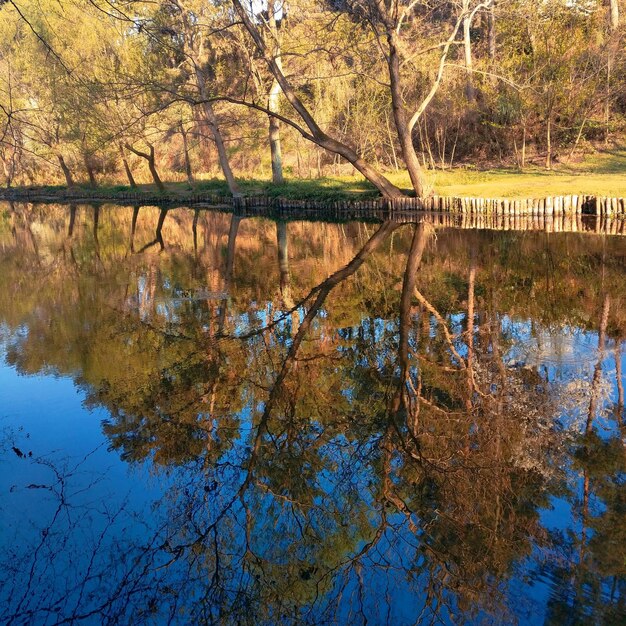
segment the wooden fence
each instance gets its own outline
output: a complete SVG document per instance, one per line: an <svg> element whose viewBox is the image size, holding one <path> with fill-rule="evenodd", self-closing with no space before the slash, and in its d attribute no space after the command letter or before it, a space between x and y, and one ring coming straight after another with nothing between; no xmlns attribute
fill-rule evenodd
<svg viewBox="0 0 626 626"><path fill-rule="evenodd" d="M435 196L422 199L409 197L394 199L381 198L358 200L320 200L316 199L296 200L258 195L236 198L203 193L187 194L183 197L172 194L164 194L137 192L120 192L113 195L104 194L97 189L83 189L67 190L60 194L42 189L0 189L0 199L10 200L71 202L90 201L130 204L165 204L227 206L237 209L259 208L285 210L292 209L325 212L329 215L363 214L386 211L390 213L412 211L447 212L463 214L528 215L548 216L564 214L585 214L601 216L626 217L626 198L580 195L566 195L524 199Z"/></svg>
<svg viewBox="0 0 626 626"><path fill-rule="evenodd" d="M626 235L625 199L589 196L561 196L534 200L434 197L422 200L414 198L403 198L395 200L377 199L353 201L288 200L256 196L236 199L208 194L196 194L186 197L184 202L179 198L141 193L126 193L114 199L98 197L95 189L88 198L76 192L62 199L57 196L46 196L40 191L19 189L0 191L0 198L7 200L35 202L108 202L129 205L160 205L167 203L177 207L188 206L218 208L233 211L242 216L264 216L282 220L365 220L378 222L390 219L403 222L427 221L437 228L484 229L493 230L592 233L618 235Z"/></svg>
<svg viewBox="0 0 626 626"><path fill-rule="evenodd" d="M278 209L299 209L320 211L324 210L333 215L353 215L364 216L371 212L388 211L391 216L395 213L423 211L473 215L544 216L567 215L589 215L619 217L626 217L626 198L573 195L555 196L537 199L519 199L464 197L434 196L424 199L414 198L354 200L333 201L273 199L257 197L238 198L233 204L239 208L271 207Z"/></svg>

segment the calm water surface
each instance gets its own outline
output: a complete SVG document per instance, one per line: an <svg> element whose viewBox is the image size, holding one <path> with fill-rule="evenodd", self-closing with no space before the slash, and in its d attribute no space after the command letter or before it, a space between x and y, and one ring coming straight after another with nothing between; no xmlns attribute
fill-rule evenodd
<svg viewBox="0 0 626 626"><path fill-rule="evenodd" d="M626 485L624 392L626 365L626 238L606 235L435 229L425 224L289 223L180 209L0 204L0 622L10 624L626 624Z"/></svg>

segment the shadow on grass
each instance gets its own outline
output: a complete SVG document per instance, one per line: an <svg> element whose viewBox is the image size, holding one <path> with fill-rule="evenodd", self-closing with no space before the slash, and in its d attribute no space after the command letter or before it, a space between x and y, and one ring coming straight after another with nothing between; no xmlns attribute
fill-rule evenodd
<svg viewBox="0 0 626 626"><path fill-rule="evenodd" d="M626 174L626 147L621 146L611 149L607 149L587 159L584 164L586 171L596 174Z"/></svg>

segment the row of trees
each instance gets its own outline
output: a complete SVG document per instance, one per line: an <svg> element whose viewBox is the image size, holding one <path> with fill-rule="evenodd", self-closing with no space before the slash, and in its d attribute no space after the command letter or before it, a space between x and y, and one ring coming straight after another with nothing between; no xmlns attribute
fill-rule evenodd
<svg viewBox="0 0 626 626"><path fill-rule="evenodd" d="M359 172L385 196L403 194L386 173L406 168L415 194L429 193L423 169L450 166L456 161L514 160L520 167L540 155L547 168L586 140L607 140L621 131L626 104L619 0L510 0L306 0L252 2L245 0L166 0L118 4L92 0L63 3L12 0L1 5L0 44L0 159L6 184L62 177L70 187L82 176L95 186L99 178L126 179L132 187L146 176L162 189L161 172L193 184L195 176L221 172L234 196L240 194L237 177L272 173L272 182L280 184L286 175L305 176Z"/></svg>

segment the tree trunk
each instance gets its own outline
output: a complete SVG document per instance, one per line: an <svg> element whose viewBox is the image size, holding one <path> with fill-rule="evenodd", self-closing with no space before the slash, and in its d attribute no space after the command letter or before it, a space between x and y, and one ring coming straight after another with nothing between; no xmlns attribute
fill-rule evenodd
<svg viewBox="0 0 626 626"><path fill-rule="evenodd" d="M393 162L396 172L399 171L399 166L395 148L394 141L391 131L388 114L385 110L385 119L388 139L392 154Z"/></svg>
<svg viewBox="0 0 626 626"><path fill-rule="evenodd" d="M219 163L233 197L240 197L242 195L231 168L228 155L212 103L209 99L209 95L207 85L207 80L200 68L196 66L196 80L199 92L203 100L202 106L206 123L213 138L217 149Z"/></svg>
<svg viewBox="0 0 626 626"><path fill-rule="evenodd" d="M606 97L605 100L605 144L608 145L610 134L610 116L612 100L612 90L611 88L613 67L620 43L618 38L612 38L613 40L609 42L607 49ZM619 0L609 0L609 31L613 36L619 28L620 20Z"/></svg>
<svg viewBox="0 0 626 626"><path fill-rule="evenodd" d="M285 96L293 108L302 119L309 130L310 134L300 128L298 130L302 136L329 151L340 155L350 163L386 197L404 197L403 192L366 162L349 146L328 136L319 126L308 109L300 99L291 84L286 78L276 62L268 52L267 48L257 28L250 18L240 0L233 0L233 4L246 29L252 38L257 49L264 59L270 71L278 82Z"/></svg>
<svg viewBox="0 0 626 626"><path fill-rule="evenodd" d="M180 131L182 136L183 142L183 147L185 167L185 171L188 183L191 186L193 186L194 182L193 174L190 160L187 133L184 128L182 121L180 127Z"/></svg>
<svg viewBox="0 0 626 626"><path fill-rule="evenodd" d="M125 171L127 177L131 188L135 188L137 186L125 155L123 146L120 142L119 148L123 164Z"/></svg>
<svg viewBox="0 0 626 626"><path fill-rule="evenodd" d="M496 28L495 5L495 1L488 9L488 41L489 57L491 61L494 61L496 56Z"/></svg>
<svg viewBox="0 0 626 626"><path fill-rule="evenodd" d="M5 176L6 182L6 186L7 188L11 188L13 177L12 168L7 164L7 160L3 155L2 160L3 165L3 169Z"/></svg>
<svg viewBox="0 0 626 626"><path fill-rule="evenodd" d="M271 158L272 174L272 180L274 184L279 185L284 183L280 129L280 124L278 120L275 116L269 115L269 138ZM273 58L278 68L282 71L281 51L278 26L276 18L276 13L274 0L268 0L268 24L271 36L274 42ZM279 109L279 98L281 91L278 81L274 78L271 87L268 100L268 110L273 113L278 113Z"/></svg>
<svg viewBox="0 0 626 626"><path fill-rule="evenodd" d="M158 189L161 193L165 192L165 188L159 176L155 166L154 160L150 160L148 163L149 169L152 176L154 182Z"/></svg>
<svg viewBox="0 0 626 626"><path fill-rule="evenodd" d="M388 62L392 102L392 108L403 157L416 195L421 198L424 194L424 177L413 142L412 133L409 127L406 113L402 99L400 84L400 64L397 49L395 31L390 31L388 35L389 53Z"/></svg>
<svg viewBox="0 0 626 626"><path fill-rule="evenodd" d="M269 118L269 138L271 158L272 176L272 182L277 185L282 185L284 181L282 159L282 154L280 132L280 125L278 119L270 115ZM271 112L278 112L278 100L280 92L280 86L275 79L270 90L268 107Z"/></svg>
<svg viewBox="0 0 626 626"><path fill-rule="evenodd" d="M619 28L620 22L620 17L619 0L610 0L609 15L609 23L611 32L615 32Z"/></svg>
<svg viewBox="0 0 626 626"><path fill-rule="evenodd" d="M4 173L6 178L6 183L7 189L11 187L16 176L18 168L18 163L20 159L20 149L14 145L13 145L0 155L0 160L2 161Z"/></svg>
<svg viewBox="0 0 626 626"><path fill-rule="evenodd" d="M193 24L198 20L188 8L182 8L182 13L184 25L185 51L191 63L195 78L196 86L201 97L200 107L204 117L204 121L215 144L217 149L219 165L227 182L230 191L233 197L241 197L241 193L230 165L229 158L210 96L209 79L203 68L210 59L210 54L206 53L208 47L210 50L210 38L204 39L194 34L195 30Z"/></svg>
<svg viewBox="0 0 626 626"><path fill-rule="evenodd" d="M134 148L128 144L126 144L125 148L147 161L149 169L155 185L161 193L165 193L165 188L156 169L155 160L155 152L153 144L148 143L150 152L148 153L142 152Z"/></svg>
<svg viewBox="0 0 626 626"><path fill-rule="evenodd" d="M546 132L547 148L545 168L548 170L551 170L552 164L552 145L551 128L552 122L551 115L552 114L548 115Z"/></svg>
<svg viewBox="0 0 626 626"><path fill-rule="evenodd" d="M66 182L66 186L69 188L74 188L74 183L73 178L71 172L66 163L63 156L58 153L57 158L64 175Z"/></svg>
<svg viewBox="0 0 626 626"><path fill-rule="evenodd" d="M474 102L475 98L475 91L473 83L473 63L471 45L471 14L464 17L463 24L464 50L465 64L467 72L466 85L466 96L469 102Z"/></svg>
<svg viewBox="0 0 626 626"><path fill-rule="evenodd" d="M83 156L85 167L88 175L89 183L92 188L97 188L97 183L93 167L91 161L90 156L84 152Z"/></svg>

